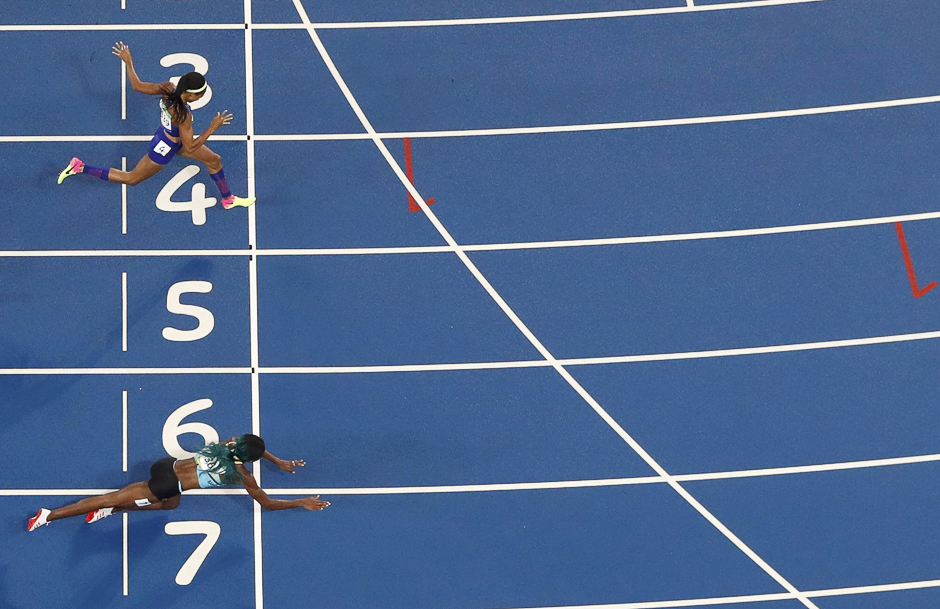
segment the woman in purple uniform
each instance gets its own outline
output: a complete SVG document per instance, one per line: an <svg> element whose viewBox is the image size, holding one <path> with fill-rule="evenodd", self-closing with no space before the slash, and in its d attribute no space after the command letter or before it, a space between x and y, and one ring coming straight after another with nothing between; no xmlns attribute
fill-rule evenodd
<svg viewBox="0 0 940 609"><path fill-rule="evenodd" d="M207 89L205 77L197 72L191 72L182 76L175 88L171 82L156 83L142 82L136 73L129 47L122 42L117 42L111 51L126 63L129 79L134 90L150 95L161 95L160 112L161 124L150 143L148 152L138 163L134 169L128 172L112 168L102 168L87 166L79 158L72 158L67 168L60 173L58 180L59 185L69 176L84 173L107 181L131 185L135 185L159 172L175 154L204 163L221 192L223 208L228 209L235 206L247 207L255 202L255 198L245 198L234 196L229 189L219 155L206 146L206 141L218 128L231 122L233 115L226 110L217 114L208 127L198 138L194 138L192 114L189 104L201 98Z"/></svg>

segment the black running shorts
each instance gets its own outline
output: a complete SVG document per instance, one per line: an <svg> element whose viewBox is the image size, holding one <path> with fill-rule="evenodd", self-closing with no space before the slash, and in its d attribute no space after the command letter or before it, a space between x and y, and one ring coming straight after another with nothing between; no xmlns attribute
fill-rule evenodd
<svg viewBox="0 0 940 609"><path fill-rule="evenodd" d="M172 457L167 457L157 461L151 466L150 473L151 477L148 483L149 491L161 501L162 501L181 495L179 480L174 470L174 466L176 459Z"/></svg>

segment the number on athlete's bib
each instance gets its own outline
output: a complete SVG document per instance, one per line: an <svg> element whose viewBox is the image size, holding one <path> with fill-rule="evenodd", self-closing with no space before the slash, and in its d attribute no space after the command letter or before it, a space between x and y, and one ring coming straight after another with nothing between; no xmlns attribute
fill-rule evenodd
<svg viewBox="0 0 940 609"><path fill-rule="evenodd" d="M154 151L161 156L166 156L173 148L166 143L160 140L154 148Z"/></svg>
<svg viewBox="0 0 940 609"><path fill-rule="evenodd" d="M208 72L209 66L208 62L203 56L193 53L187 53L176 53L167 55L161 58L160 63L163 67L171 67L177 65L189 65L194 69L192 70L204 75ZM191 104L191 109L195 110L203 107L208 104L212 97L212 88L207 86L205 93L201 98ZM169 79L176 87L181 77L173 77Z"/></svg>
<svg viewBox="0 0 940 609"><path fill-rule="evenodd" d="M175 581L178 585L183 586L189 585L192 581L211 550L218 540L222 530L218 523L211 521L178 521L165 524L165 533L172 536L201 534L206 536L182 566L176 576Z"/></svg>
<svg viewBox="0 0 940 609"><path fill-rule="evenodd" d="M191 191L191 199L187 201L174 201L170 198L189 180L199 173L200 169L197 165L189 165L180 171L161 189L156 199L156 207L162 211L173 212L192 212L192 223L198 226L205 225L207 218L205 210L216 205L217 200L212 197L205 197L206 187L201 183L193 184ZM159 153L159 147L165 145L162 141L156 148Z"/></svg>
<svg viewBox="0 0 940 609"><path fill-rule="evenodd" d="M197 422L182 423L183 419L197 412L210 408L213 400L206 398L202 398L185 404L173 411L163 426L162 435L162 442L167 454L177 459L192 458L195 454L182 448L179 443L179 436L189 432L201 436L204 445L219 441L218 432L211 426L205 423Z"/></svg>

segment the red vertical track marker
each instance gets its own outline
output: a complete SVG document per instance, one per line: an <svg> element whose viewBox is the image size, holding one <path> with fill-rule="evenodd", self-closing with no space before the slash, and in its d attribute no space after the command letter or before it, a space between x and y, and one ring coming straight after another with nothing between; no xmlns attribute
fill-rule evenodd
<svg viewBox="0 0 940 609"><path fill-rule="evenodd" d="M908 248L901 223L897 222L895 225L910 284L914 298L920 298L938 285L937 282L931 282L923 288L919 288L916 278L911 257Z"/></svg>
<svg viewBox="0 0 940 609"><path fill-rule="evenodd" d="M404 138L405 169L408 180L414 185L414 177L411 142L409 138ZM408 196L409 212L417 212L421 209L409 191ZM425 201L429 205L434 203L436 199L430 198Z"/></svg>

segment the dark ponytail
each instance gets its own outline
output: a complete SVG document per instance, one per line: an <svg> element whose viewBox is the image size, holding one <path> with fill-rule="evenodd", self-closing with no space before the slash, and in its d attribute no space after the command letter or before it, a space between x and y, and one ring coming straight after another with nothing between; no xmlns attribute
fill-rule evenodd
<svg viewBox="0 0 940 609"><path fill-rule="evenodd" d="M260 437L250 434L245 434L228 443L210 443L197 452L211 460L210 472L219 475L223 484L240 484L243 480L243 476L237 469L237 465L258 460L265 454L265 443Z"/></svg>
<svg viewBox="0 0 940 609"><path fill-rule="evenodd" d="M189 114L189 110L186 104L181 97L183 92L192 91L196 91L204 88L206 84L205 76L197 72L190 72L181 77L174 91L168 94L164 94L162 97L164 104L171 116L174 124L179 124L184 123Z"/></svg>

